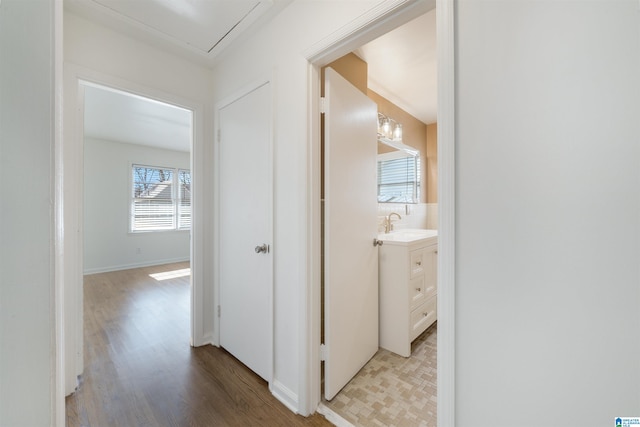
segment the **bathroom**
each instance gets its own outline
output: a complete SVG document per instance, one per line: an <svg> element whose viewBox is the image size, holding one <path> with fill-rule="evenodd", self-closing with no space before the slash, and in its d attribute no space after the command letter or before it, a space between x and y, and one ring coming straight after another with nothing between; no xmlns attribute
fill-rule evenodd
<svg viewBox="0 0 640 427"><path fill-rule="evenodd" d="M390 351L382 336L385 300L382 282L385 275L382 259L397 242L390 242L405 230L435 230L422 236L432 250L418 261L427 270L431 269L431 282L435 293L438 219L437 190L437 138L435 56L435 11L431 11L328 65L376 103L379 115L378 128L378 176L383 175L385 157L409 165L403 173L411 172L411 178L404 179L404 190L393 194L384 191L384 182L378 181L377 225L380 241L380 282L381 350L334 399L324 402L329 411L339 415L338 422L346 421L355 425L377 425L381 422L391 425L391 420L398 425L431 425L436 420L436 324L433 312L429 317L429 324L418 333L409 352L394 349ZM413 36L433 43L421 43L421 52L409 49L412 44L406 41ZM390 127L390 138L380 137L385 126ZM395 90L399 81L384 75L389 72L400 78L400 88ZM417 391L407 384L414 380L418 383ZM398 124L402 133L392 134ZM410 249L423 249L414 246L409 242ZM399 367L399 372L394 374L394 366ZM404 92L409 95L403 99Z"/></svg>

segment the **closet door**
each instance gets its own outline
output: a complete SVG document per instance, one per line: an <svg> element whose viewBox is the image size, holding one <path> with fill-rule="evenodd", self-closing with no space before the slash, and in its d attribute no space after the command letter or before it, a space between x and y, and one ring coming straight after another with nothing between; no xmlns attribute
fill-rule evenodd
<svg viewBox="0 0 640 427"><path fill-rule="evenodd" d="M219 317L220 325L220 345L268 382L272 376L272 244L271 105L270 85L267 83L242 96L219 110L219 231L219 261L220 295Z"/></svg>

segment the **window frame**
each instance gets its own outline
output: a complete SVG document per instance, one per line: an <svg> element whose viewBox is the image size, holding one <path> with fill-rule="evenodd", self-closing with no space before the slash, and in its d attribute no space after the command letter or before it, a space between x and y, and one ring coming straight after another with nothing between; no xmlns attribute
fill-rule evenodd
<svg viewBox="0 0 640 427"><path fill-rule="evenodd" d="M422 179L420 171L421 167L421 161L419 153L411 154L400 151L395 151L378 154L377 163L377 191L378 203L392 203L415 204L419 203L421 193ZM411 180L408 177L406 181L388 182L383 182L382 169L387 162L412 162L413 175ZM397 199L383 199L384 195L381 192L381 187L387 187L391 185L403 186L406 188L411 187L411 194L403 193L405 198Z"/></svg>
<svg viewBox="0 0 640 427"><path fill-rule="evenodd" d="M183 200L187 200L187 198L182 197L182 183L180 178L182 173L187 173L189 177L188 189L191 194L191 170L188 168L160 166L140 163L130 163L128 188L129 196L129 210L128 231L133 234L184 231L190 231L192 227L192 213L191 196L188 197L188 222L188 226L182 225L186 222L181 218L185 218ZM171 227L146 227L142 228L136 225L136 203L145 199L136 196L136 169L139 168L171 171Z"/></svg>

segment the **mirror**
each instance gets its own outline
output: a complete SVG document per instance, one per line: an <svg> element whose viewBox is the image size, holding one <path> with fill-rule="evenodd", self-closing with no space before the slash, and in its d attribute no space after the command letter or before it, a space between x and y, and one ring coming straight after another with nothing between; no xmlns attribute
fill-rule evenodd
<svg viewBox="0 0 640 427"><path fill-rule="evenodd" d="M397 141L392 140L379 135L378 140L378 154L377 158L378 178L378 203L410 203L414 204L419 202L420 192L420 153L417 149Z"/></svg>

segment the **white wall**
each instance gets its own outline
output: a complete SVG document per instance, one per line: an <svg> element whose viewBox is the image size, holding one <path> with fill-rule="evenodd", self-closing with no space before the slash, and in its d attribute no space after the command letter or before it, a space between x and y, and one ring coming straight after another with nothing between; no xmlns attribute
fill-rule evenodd
<svg viewBox="0 0 640 427"><path fill-rule="evenodd" d="M640 120L640 17L637 1L457 1L457 133L456 346L456 426L613 426L615 416L640 416Z"/></svg>
<svg viewBox="0 0 640 427"><path fill-rule="evenodd" d="M190 154L186 152L159 149L145 146L86 138L84 148L84 268L85 274L189 260L190 250L190 234L188 230L139 233L129 233L129 225L131 164L135 164L190 169Z"/></svg>
<svg viewBox="0 0 640 427"><path fill-rule="evenodd" d="M510 425L607 425L616 415L637 413L640 400L640 340L639 285L640 192L638 105L638 1L491 1L461 0L456 3L457 176L456 331L456 420L459 426ZM370 8L366 2L294 2L262 33L232 52L215 71L215 95L217 100L269 72L275 77L276 192L275 209L275 379L295 397L302 398L299 380L305 373L299 350L305 306L299 300L306 279L305 258L307 155L306 62L301 54L314 38L320 39L353 17L354 7Z"/></svg>
<svg viewBox="0 0 640 427"><path fill-rule="evenodd" d="M65 252L65 277L66 351L67 355L65 375L67 393L72 392L76 385L76 375L83 371L81 303L83 262L82 215L82 193L83 158L82 109L78 80L83 79L177 105L194 111L194 140L192 148L193 215L194 227L199 227L192 240L192 280L194 321L192 325L194 346L211 342L213 325L212 290L205 285L212 282L211 258L212 234L212 207L211 199L212 187L211 169L204 166L211 163L212 149L212 109L211 105L212 75L209 69L163 51L65 11L64 20L64 58L65 62L64 105Z"/></svg>
<svg viewBox="0 0 640 427"><path fill-rule="evenodd" d="M640 75L637 1L457 1L457 151L456 415L458 426L509 425L608 425L615 416L637 414L640 397L640 313L637 308L640 300L640 201L638 197L640 140L637 75ZM305 322L304 289L306 285L308 159L307 62L301 52L375 5L376 1L340 2L299 2L294 2L257 35L228 53L214 73L213 101L219 100L267 74L274 77L275 141L275 355L274 387L296 407L304 393L303 326ZM208 98L210 79L196 67L75 17L66 15L67 59L81 66L194 99Z"/></svg>
<svg viewBox="0 0 640 427"><path fill-rule="evenodd" d="M308 85L308 63L302 52L354 19L360 16L379 2L373 1L341 2L318 2L296 1L284 10L265 28L244 44L227 53L214 71L214 100L219 101L254 81L267 77L273 79L274 101L274 181L274 240L273 244L274 266L274 379L271 386L276 395L291 406L303 412L305 408L303 384L308 369L302 349L307 318L305 289L308 281L307 260L307 219L308 173L307 156L309 132L307 103Z"/></svg>
<svg viewBox="0 0 640 427"><path fill-rule="evenodd" d="M51 326L54 321L54 280L53 245L54 226L53 185L54 121L54 72L53 68L54 4L47 0L3 0L0 6L0 273L0 426L39 426L52 425L55 421L55 338Z"/></svg>
<svg viewBox="0 0 640 427"><path fill-rule="evenodd" d="M394 216L392 220L392 223L395 230L406 229L437 229L437 204L431 204L421 203L413 204L391 203L378 203L378 232L384 232L384 222L386 217L392 213L400 214L401 220Z"/></svg>

